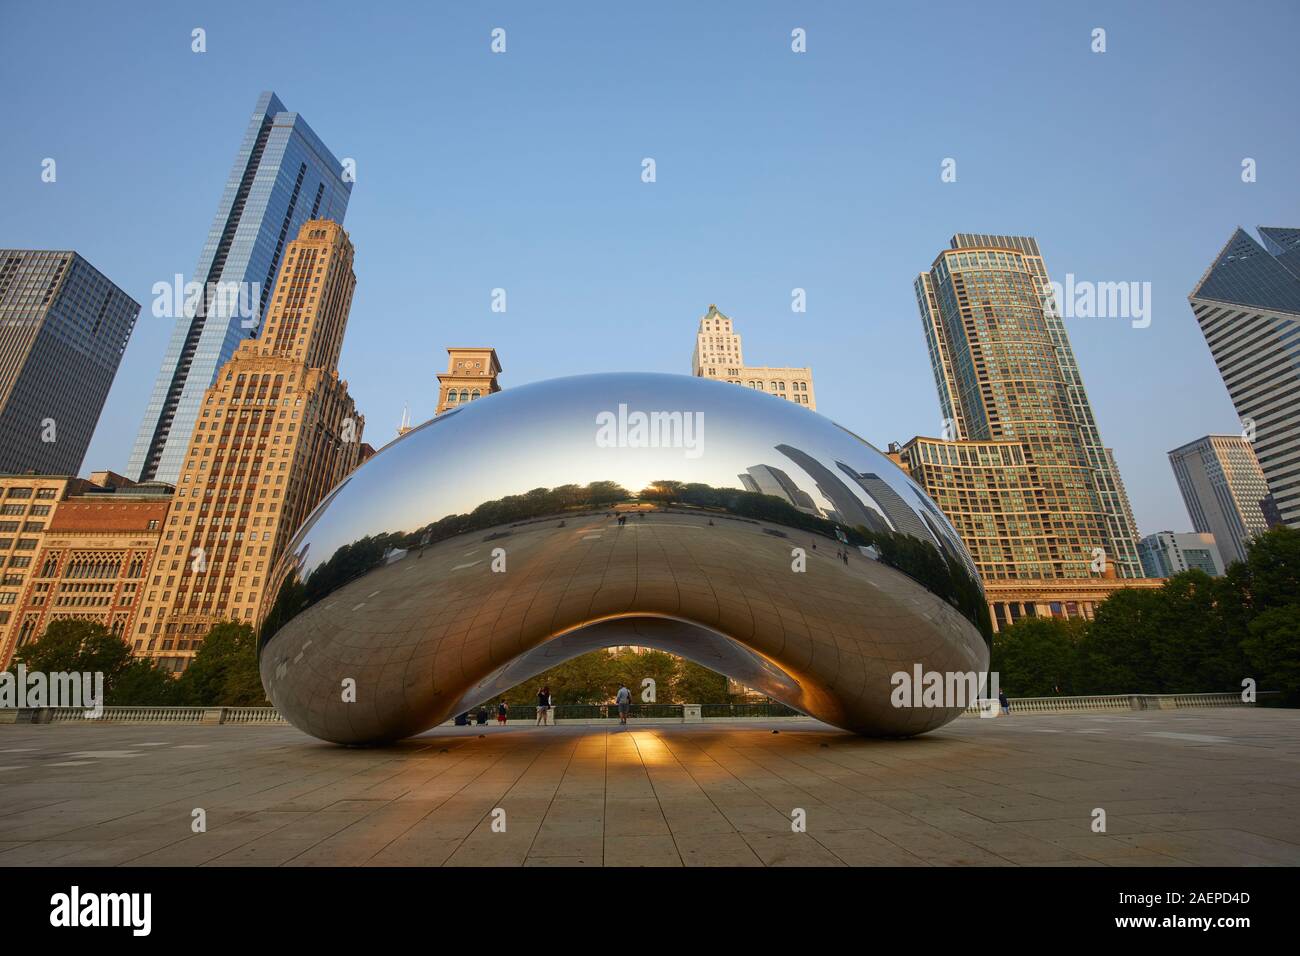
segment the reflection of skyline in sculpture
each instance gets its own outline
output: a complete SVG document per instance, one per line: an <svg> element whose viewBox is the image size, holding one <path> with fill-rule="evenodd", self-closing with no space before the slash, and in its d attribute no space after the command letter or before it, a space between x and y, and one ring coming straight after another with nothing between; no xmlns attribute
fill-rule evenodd
<svg viewBox="0 0 1300 956"><path fill-rule="evenodd" d="M938 541L931 530L890 484L874 472L860 472L841 461L836 461L837 467L848 475L869 497L884 514L894 530L925 540L932 539L935 545L939 546Z"/></svg>
<svg viewBox="0 0 1300 956"><path fill-rule="evenodd" d="M814 481L818 490L833 507L830 518L850 527L863 526L870 531L885 532L892 530L880 512L861 501L855 493L827 467L804 451L786 444L777 444L776 449L800 466Z"/></svg>
<svg viewBox="0 0 1300 956"><path fill-rule="evenodd" d="M502 680L519 681L587 648L635 642L704 663L797 709L854 732L888 737L924 733L960 715L958 705L894 708L890 675L920 665L927 671L984 671L991 631L983 590L960 555L936 549L920 504L916 521L891 528L882 511L835 474L835 462L888 483L898 492L911 483L888 457L812 411L723 383L681 376L613 373L537 383L483 397L410 432L367 461L338 486L295 534L274 572L275 596L264 609L258 640L261 676L273 703L294 725L327 740L357 744L396 739L435 725ZM596 421L618 406L703 415L705 441L692 456L677 448L600 444ZM340 681L355 680L356 704L339 700ZM763 462L775 449L793 463L784 469ZM794 548L806 548L806 565L791 566ZM639 506L636 521L619 520L633 501ZM815 547L823 539L849 547Z"/></svg>
<svg viewBox="0 0 1300 956"><path fill-rule="evenodd" d="M822 513L813 500L810 494L800 489L785 471L770 465L761 464L750 466L745 472L737 476L747 490L784 499L799 511L820 517Z"/></svg>
<svg viewBox="0 0 1300 956"><path fill-rule="evenodd" d="M951 528L947 518L942 512L924 493L919 487L912 486L909 489L917 500L919 506L922 510L918 513L950 559L958 560L978 581L979 577L976 567L959 536Z"/></svg>

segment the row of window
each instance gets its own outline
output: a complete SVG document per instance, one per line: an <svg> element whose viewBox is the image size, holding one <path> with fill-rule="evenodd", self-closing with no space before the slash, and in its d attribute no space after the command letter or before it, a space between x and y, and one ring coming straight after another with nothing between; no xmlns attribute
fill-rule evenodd
<svg viewBox="0 0 1300 956"><path fill-rule="evenodd" d="M57 489L53 488L40 488L34 489L29 486L13 486L7 489L6 497L17 499L28 499L33 497L34 492L36 499L43 499L47 500L56 498L57 493Z"/></svg>

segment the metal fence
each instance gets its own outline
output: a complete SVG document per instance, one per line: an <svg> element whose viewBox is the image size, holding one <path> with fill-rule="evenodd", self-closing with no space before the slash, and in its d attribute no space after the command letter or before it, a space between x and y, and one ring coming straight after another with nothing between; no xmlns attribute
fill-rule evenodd
<svg viewBox="0 0 1300 956"><path fill-rule="evenodd" d="M82 721L149 724L166 723L260 725L288 725L278 711L270 707L105 707L98 718L90 717L92 712L78 708L0 708L0 723L58 723ZM1011 715L1058 714L1251 706L1235 693L1219 693L1025 698L1009 699ZM762 719L803 717L799 711L777 702L709 704L630 704L629 715L632 720L689 721L700 719ZM618 720L617 704L560 704L553 707L548 722L597 722ZM509 707L510 722L535 722L537 708L530 704ZM985 701L966 708L965 717L998 710L997 701ZM1277 692L1259 692L1261 700L1281 697ZM488 707L488 723L496 722L495 708ZM470 722L475 723L477 711L470 712Z"/></svg>

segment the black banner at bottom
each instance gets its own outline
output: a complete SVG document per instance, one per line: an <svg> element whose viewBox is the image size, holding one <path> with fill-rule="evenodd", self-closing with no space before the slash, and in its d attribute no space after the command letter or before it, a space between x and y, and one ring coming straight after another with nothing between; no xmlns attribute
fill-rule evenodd
<svg viewBox="0 0 1300 956"><path fill-rule="evenodd" d="M766 945L773 929L831 939L840 932L864 940L899 931L917 943L1017 946L1028 940L1074 942L1100 937L1185 938L1194 934L1224 945L1260 929L1280 932L1291 919L1283 914L1294 873L1286 869L1025 868L733 869L440 869L226 868L158 869L25 868L4 870L6 936L11 943L32 935L77 936L79 942L142 943L160 941L234 947L249 942L361 944L400 933L443 946L462 933L472 933L484 945L528 945L519 934L554 945L604 948L611 933L635 933L638 946L677 946L687 925L699 925L706 938L730 940L727 945Z"/></svg>

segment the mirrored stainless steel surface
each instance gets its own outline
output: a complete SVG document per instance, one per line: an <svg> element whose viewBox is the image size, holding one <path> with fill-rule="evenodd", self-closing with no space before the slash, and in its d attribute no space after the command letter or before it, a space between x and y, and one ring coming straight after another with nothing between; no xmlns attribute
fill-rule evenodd
<svg viewBox="0 0 1300 956"><path fill-rule="evenodd" d="M574 655L610 645L649 645L695 660L824 721L864 735L903 736L926 732L960 715L962 706L896 706L898 673L976 674L987 670L990 630L982 586L958 534L922 490L879 450L800 404L735 385L684 376L626 373L557 379L502 391L443 414L389 445L332 491L293 538L273 574L259 634L260 669L270 700L291 723L315 737L343 743L378 743L418 733Z"/></svg>

